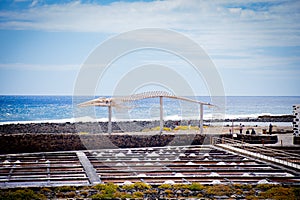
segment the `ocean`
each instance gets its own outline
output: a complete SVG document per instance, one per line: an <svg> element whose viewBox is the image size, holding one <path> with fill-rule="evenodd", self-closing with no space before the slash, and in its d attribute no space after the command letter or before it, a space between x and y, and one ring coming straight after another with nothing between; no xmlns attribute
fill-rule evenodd
<svg viewBox="0 0 300 200"><path fill-rule="evenodd" d="M63 122L86 121L96 119L99 121L107 121L107 108L103 107L97 107L79 108L76 104L92 99L92 97L85 97L73 99L73 96L0 96L0 124L9 123L49 122ZM255 118L261 115L288 115L292 114L292 106L296 104L300 104L300 96L229 96L225 98L226 102L224 119ZM159 98L149 99L140 100L124 106L113 109L113 120L117 121L142 120L155 120L159 119ZM164 119L171 120L194 119L199 118L199 108L196 107L197 105L176 100L164 98ZM204 108L204 119L209 119L213 117L213 108ZM210 102L210 97L207 96L203 97L197 97L197 99L206 102Z"/></svg>

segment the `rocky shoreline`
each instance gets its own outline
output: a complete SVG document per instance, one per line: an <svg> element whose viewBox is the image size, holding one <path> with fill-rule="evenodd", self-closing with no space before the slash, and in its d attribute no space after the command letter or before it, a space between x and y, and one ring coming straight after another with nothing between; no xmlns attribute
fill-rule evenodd
<svg viewBox="0 0 300 200"><path fill-rule="evenodd" d="M73 123L67 122L65 123L35 123L13 124L6 124L0 125L0 134L21 133L79 133L83 132L92 133L106 133L108 129L108 122L79 122ZM159 121L135 121L131 122L112 122L112 128L113 132L119 133L126 132L140 132L144 130L159 126ZM220 120L205 120L204 123L223 122L293 122L293 115L289 115L275 116L264 115L257 118L230 119ZM172 129L179 125L187 125L198 126L200 121L196 120L191 120L173 121L169 120L164 122L164 127Z"/></svg>

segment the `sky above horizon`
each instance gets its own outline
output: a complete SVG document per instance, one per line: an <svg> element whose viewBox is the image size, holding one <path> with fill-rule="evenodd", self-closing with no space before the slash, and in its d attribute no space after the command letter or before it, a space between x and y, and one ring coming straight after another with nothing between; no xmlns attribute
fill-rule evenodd
<svg viewBox="0 0 300 200"><path fill-rule="evenodd" d="M195 41L208 55L216 67L223 82L225 95L232 96L300 96L300 2L296 0L217 0L213 1L191 0L140 1L132 0L117 1L109 0L88 0L76 1L64 0L60 1L52 0L0 0L0 95L73 95L74 85L81 67L92 51L106 40L124 32L143 28L159 28L175 31ZM105 84L112 85L134 66L138 66L153 63L173 66L187 79L191 79L189 84L205 87L193 74L188 65L180 59L166 53L167 52L151 51L141 51L121 58L112 64L103 80ZM111 95L112 87L102 86L97 95ZM203 89L203 93L198 91L197 95L209 95L207 90ZM118 66L128 67L127 71L121 70ZM184 70L179 71L181 66L185 66Z"/></svg>

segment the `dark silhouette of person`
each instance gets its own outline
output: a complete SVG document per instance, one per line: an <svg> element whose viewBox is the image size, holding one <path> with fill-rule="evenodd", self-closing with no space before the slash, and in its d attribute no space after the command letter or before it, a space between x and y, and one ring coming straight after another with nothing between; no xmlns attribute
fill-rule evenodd
<svg viewBox="0 0 300 200"><path fill-rule="evenodd" d="M242 134L243 128L242 124L240 122L240 127L239 131L240 129L240 134Z"/></svg>
<svg viewBox="0 0 300 200"><path fill-rule="evenodd" d="M254 129L255 128L252 128L251 135L255 135L256 133Z"/></svg>
<svg viewBox="0 0 300 200"><path fill-rule="evenodd" d="M271 135L272 134L272 130L273 126L270 122L269 129L269 134Z"/></svg>

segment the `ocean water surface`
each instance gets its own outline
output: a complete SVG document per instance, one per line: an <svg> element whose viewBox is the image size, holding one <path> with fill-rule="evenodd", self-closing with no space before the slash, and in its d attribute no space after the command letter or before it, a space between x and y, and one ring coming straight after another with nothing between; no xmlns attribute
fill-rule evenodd
<svg viewBox="0 0 300 200"><path fill-rule="evenodd" d="M92 119L96 119L99 121L107 121L107 108L103 107L95 107L79 108L77 104L95 98L89 97L74 98L71 96L0 96L0 123L15 122L54 122L81 121ZM225 114L224 118L228 119L245 118L255 118L261 115L288 115L292 114L292 106L296 104L300 104L300 96L269 96L265 97L259 96L229 96L225 98L226 102L225 107ZM128 120L154 120L159 119L159 98L147 99L137 101L130 104L119 107L113 109L113 120L127 121ZM164 98L164 118L177 120L186 119L197 119L199 116L199 109L197 105L176 100ZM204 108L204 118L208 119L212 118L214 108ZM211 97L195 97L204 102L211 102Z"/></svg>

